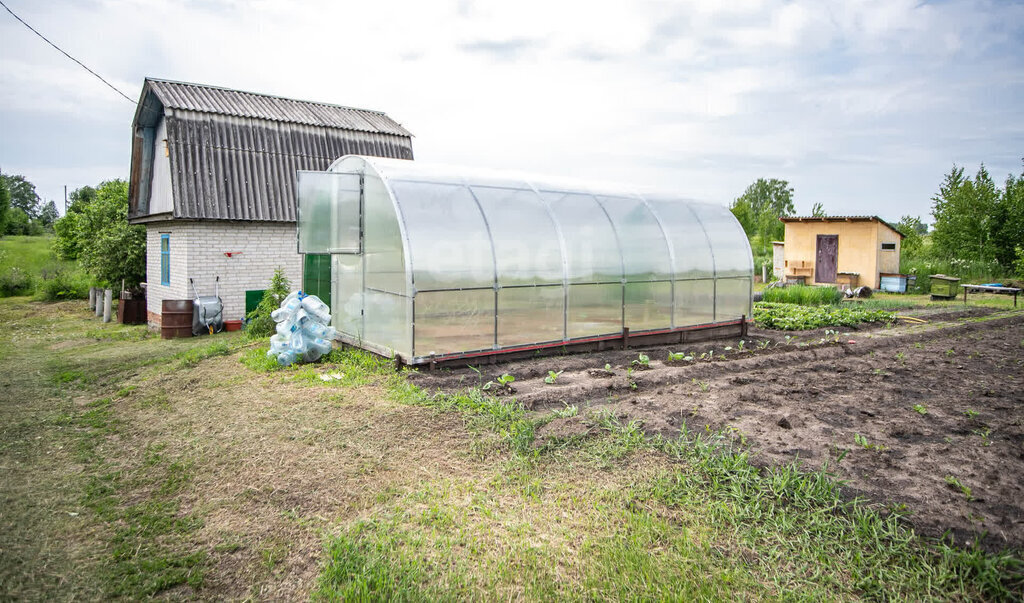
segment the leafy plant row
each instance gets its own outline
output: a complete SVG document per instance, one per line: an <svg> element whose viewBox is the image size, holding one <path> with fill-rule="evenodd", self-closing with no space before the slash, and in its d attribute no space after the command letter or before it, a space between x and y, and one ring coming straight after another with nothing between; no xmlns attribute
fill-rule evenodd
<svg viewBox="0 0 1024 603"><path fill-rule="evenodd" d="M753 316L756 325L761 328L783 330L805 330L818 328L839 326L852 327L862 323L878 322L892 324L895 320L895 313L883 310L872 310L839 306L805 306L788 303L758 302L754 305Z"/></svg>

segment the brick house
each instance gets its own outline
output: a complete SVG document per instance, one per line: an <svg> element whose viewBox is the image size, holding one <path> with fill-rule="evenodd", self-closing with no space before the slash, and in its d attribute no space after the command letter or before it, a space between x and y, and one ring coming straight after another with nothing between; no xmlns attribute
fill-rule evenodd
<svg viewBox="0 0 1024 603"><path fill-rule="evenodd" d="M259 299L276 267L281 267L293 285L319 295L329 303L331 278L329 256L299 255L296 243L296 172L302 170L325 171L337 158L351 153L412 160L411 134L384 113L323 103L301 101L204 85L146 78L132 125L133 137L129 193L129 222L147 226L147 311L149 326L160 327L162 300L193 298L189 277L204 295L213 293L215 276L219 276L225 319L240 319Z"/></svg>

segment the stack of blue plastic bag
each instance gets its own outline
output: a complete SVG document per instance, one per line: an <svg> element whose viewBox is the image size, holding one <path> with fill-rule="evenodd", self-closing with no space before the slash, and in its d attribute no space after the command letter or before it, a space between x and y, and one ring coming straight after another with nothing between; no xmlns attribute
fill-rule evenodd
<svg viewBox="0 0 1024 603"><path fill-rule="evenodd" d="M306 295L300 291L290 293L283 301L280 308L272 312L271 316L276 323L276 334L270 338L271 346L267 357L275 357L280 365L287 366L298 361L315 362L323 355L331 351L336 330L329 326L331 318L329 307L315 295Z"/></svg>

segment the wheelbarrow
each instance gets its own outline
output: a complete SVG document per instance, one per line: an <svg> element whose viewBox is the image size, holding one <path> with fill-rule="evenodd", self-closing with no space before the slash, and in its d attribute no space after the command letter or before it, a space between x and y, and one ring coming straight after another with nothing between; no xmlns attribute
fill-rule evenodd
<svg viewBox="0 0 1024 603"><path fill-rule="evenodd" d="M200 295L192 278L188 278L195 294L193 309L193 335L210 334L222 331L224 327L223 314L223 304L219 294L219 275L215 280L215 295Z"/></svg>

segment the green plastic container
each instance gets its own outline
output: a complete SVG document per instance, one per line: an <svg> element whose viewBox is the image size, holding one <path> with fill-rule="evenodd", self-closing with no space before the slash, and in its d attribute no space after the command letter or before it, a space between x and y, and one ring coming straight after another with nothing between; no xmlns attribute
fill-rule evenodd
<svg viewBox="0 0 1024 603"><path fill-rule="evenodd" d="M958 295L960 287L960 278L938 274L936 275L930 275L930 283L931 287L930 291L932 298L943 298L947 299L954 298Z"/></svg>

